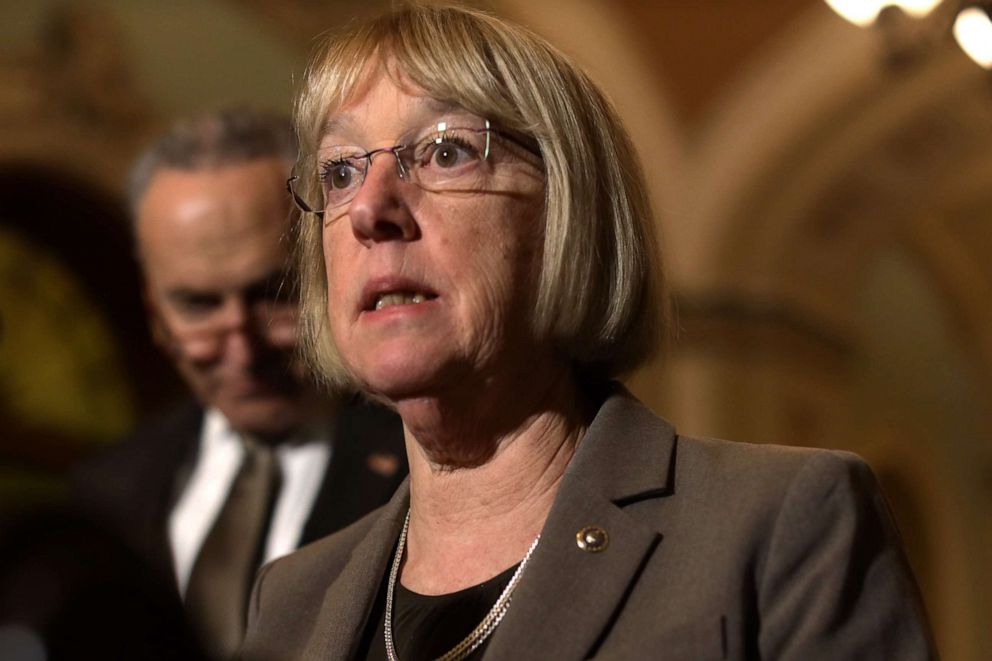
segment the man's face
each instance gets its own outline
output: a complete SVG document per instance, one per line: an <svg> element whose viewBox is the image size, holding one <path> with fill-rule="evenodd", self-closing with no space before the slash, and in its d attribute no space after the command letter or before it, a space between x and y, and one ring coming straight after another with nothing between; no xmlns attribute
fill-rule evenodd
<svg viewBox="0 0 992 661"><path fill-rule="evenodd" d="M219 408L237 431L265 436L285 435L300 423L309 394L294 359L297 313L287 279L289 201L283 185L289 165L281 158L266 158L215 168L196 170L160 169L152 179L138 209L137 240L145 275L146 298L157 343L166 351L203 405Z"/></svg>

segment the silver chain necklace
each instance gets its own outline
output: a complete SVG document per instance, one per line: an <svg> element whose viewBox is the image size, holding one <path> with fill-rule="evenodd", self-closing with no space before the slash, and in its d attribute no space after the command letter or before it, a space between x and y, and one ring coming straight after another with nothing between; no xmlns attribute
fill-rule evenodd
<svg viewBox="0 0 992 661"><path fill-rule="evenodd" d="M480 646L493 632L505 615L510 605L511 597L524 569L539 541L539 534L530 546L507 585L493 606L476 628L453 648L441 656L435 661L460 661L466 658ZM399 661L395 650L392 632L392 618L394 590L405 549L410 517L408 510L391 568L387 588L384 622L384 634L386 651L389 661Z"/></svg>

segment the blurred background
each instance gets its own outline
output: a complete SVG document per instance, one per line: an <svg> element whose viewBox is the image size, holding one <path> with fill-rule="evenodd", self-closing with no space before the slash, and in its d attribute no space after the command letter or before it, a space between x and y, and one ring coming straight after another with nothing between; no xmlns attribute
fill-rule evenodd
<svg viewBox="0 0 992 661"><path fill-rule="evenodd" d="M489 0L472 3L526 24L570 54L607 90L627 122L647 170L678 314L676 338L667 354L629 380L632 390L687 434L854 450L869 460L884 485L919 577L944 659L975 661L992 657L992 370L992 76L958 46L953 25L970 2L913 0L903 10L864 0L844 19L842 0ZM59 499L67 469L179 397L180 383L148 341L122 192L130 161L149 139L174 118L236 102L287 111L317 36L338 24L388 6L388 0L34 0L30 2L0 2L0 325L0 513Z"/></svg>

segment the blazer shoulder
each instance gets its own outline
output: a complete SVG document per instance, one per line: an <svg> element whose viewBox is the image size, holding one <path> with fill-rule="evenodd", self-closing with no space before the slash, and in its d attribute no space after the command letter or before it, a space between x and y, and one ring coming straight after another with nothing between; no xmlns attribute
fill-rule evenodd
<svg viewBox="0 0 992 661"><path fill-rule="evenodd" d="M787 483L791 477L801 473L838 476L842 474L871 474L871 469L863 458L852 452L838 450L769 444L757 444L708 438L698 438L682 435L677 435L677 458L679 469L692 474L703 471L710 475L734 474L750 481L757 479L778 479Z"/></svg>
<svg viewBox="0 0 992 661"><path fill-rule="evenodd" d="M170 549L166 529L167 516L176 495L176 484L198 451L202 411L190 403L144 425L131 435L75 467L70 474L66 505L77 515L118 538L152 566L169 585L173 585Z"/></svg>
<svg viewBox="0 0 992 661"><path fill-rule="evenodd" d="M865 502L884 502L877 480L868 464L856 454L843 451L776 445L756 444L679 436L676 440L672 491L673 497L669 503L658 502L666 509L674 508L684 515L688 524L699 514L723 519L727 512L735 512L733 519L743 535L747 531L773 531L781 522L783 512L790 512L797 508L813 513L818 506L830 504L844 509ZM840 500L845 500L848 505L840 506ZM821 510L819 516L825 515L827 510Z"/></svg>
<svg viewBox="0 0 992 661"><path fill-rule="evenodd" d="M142 466L154 467L161 471L163 462L167 465L177 462L190 452L198 440L204 413L202 408L192 402L187 402L144 423L131 433L78 465L73 472L73 477L83 480L87 478L98 479L119 475L121 470L135 469Z"/></svg>
<svg viewBox="0 0 992 661"><path fill-rule="evenodd" d="M191 460L197 449L204 411L192 403L188 403L143 425L130 435L75 466L69 476L71 501L74 506L90 513L102 513L113 512L121 515L147 505L149 500L157 500L171 483L182 465Z"/></svg>

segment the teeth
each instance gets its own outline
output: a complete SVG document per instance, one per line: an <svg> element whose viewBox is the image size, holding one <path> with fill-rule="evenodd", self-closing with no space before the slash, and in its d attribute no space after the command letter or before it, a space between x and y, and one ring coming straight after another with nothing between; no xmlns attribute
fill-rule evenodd
<svg viewBox="0 0 992 661"><path fill-rule="evenodd" d="M379 310L393 305L418 304L428 300L427 296L422 293L398 292L382 294L377 297L375 302L374 309Z"/></svg>

